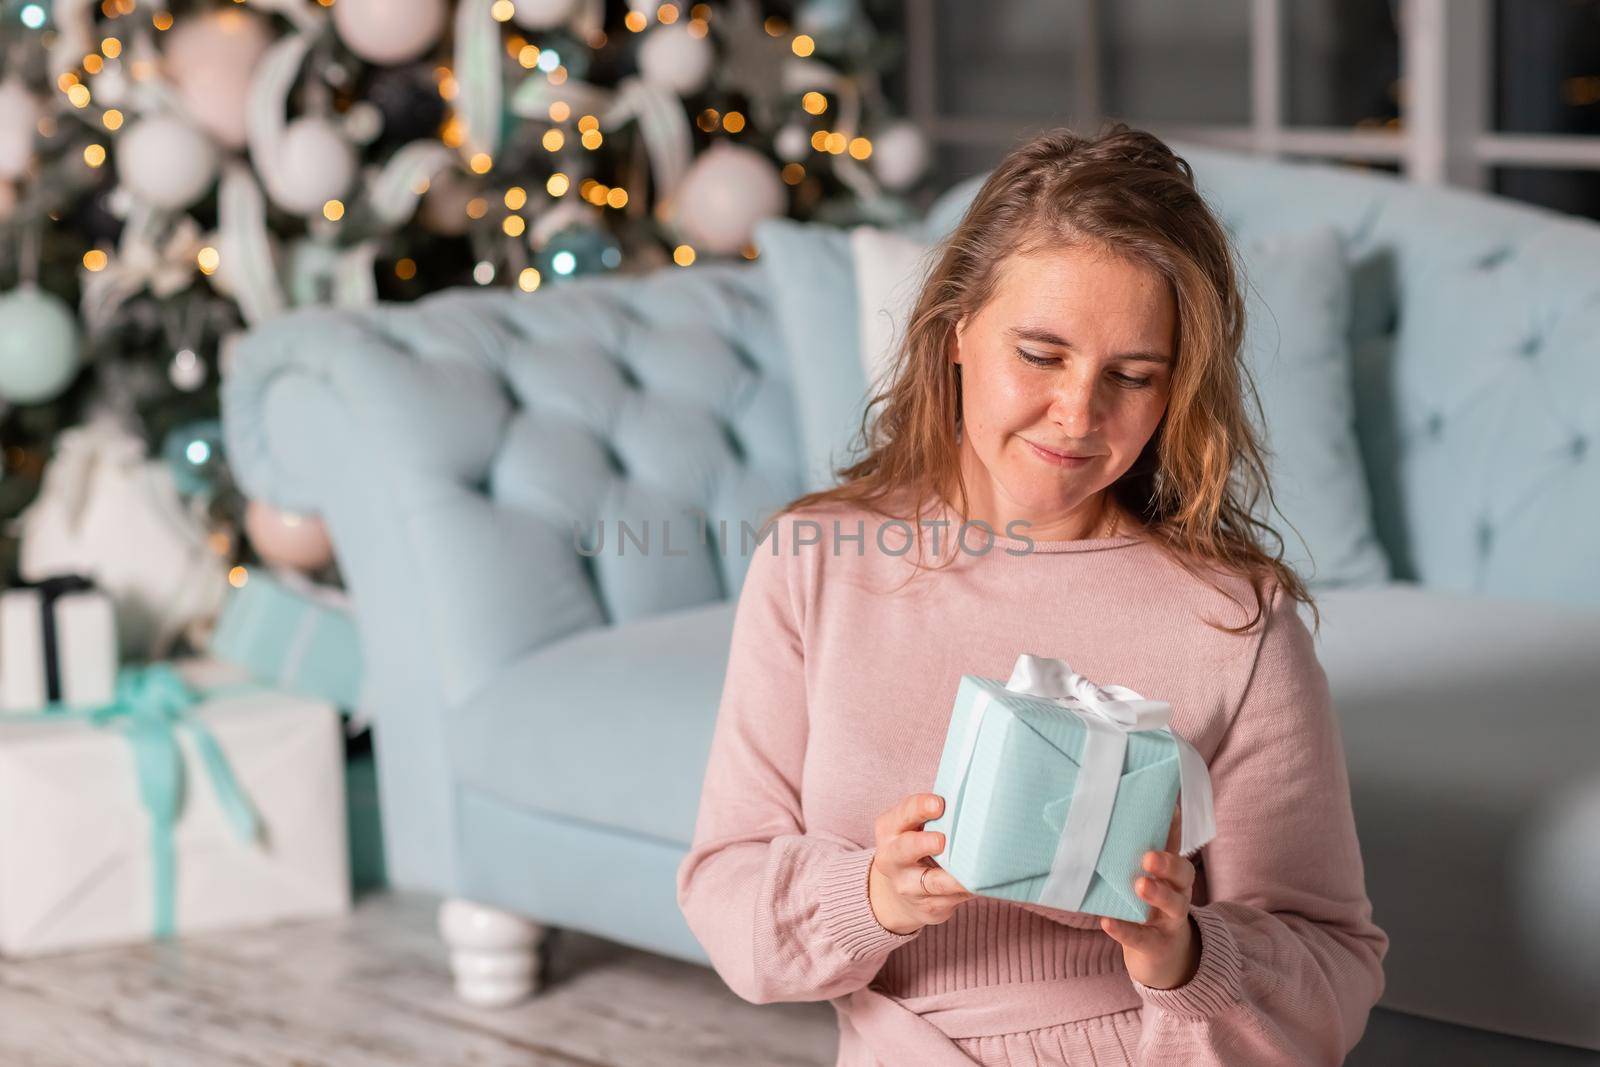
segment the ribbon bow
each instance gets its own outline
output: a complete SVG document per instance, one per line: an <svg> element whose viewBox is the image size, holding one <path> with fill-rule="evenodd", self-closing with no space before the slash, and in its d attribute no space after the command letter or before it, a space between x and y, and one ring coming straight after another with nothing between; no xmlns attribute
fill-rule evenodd
<svg viewBox="0 0 1600 1067"><path fill-rule="evenodd" d="M1105 840L1126 755L1128 733L1163 730L1173 739L1179 755L1181 828L1180 854L1189 856L1216 836L1210 776L1202 757L1187 741L1170 730L1171 706L1167 701L1149 700L1122 685L1100 686L1075 671L1064 660L1021 653L1005 689L1050 700L1079 717L1086 731L1076 780L1050 873L1037 902L1065 910L1079 910L1086 896ZM975 747L982 717L994 699L986 690L976 704L964 747L961 780Z"/></svg>
<svg viewBox="0 0 1600 1067"><path fill-rule="evenodd" d="M53 703L31 720L85 719L94 726L119 728L133 748L141 798L150 818L154 908L153 931L156 938L170 937L175 929L176 856L173 831L183 806L185 788L184 759L176 734L180 728L193 739L219 804L237 837L251 845L262 836L259 817L235 778L219 743L203 721L192 715L192 708L202 700L232 692L261 689L252 682L195 692L169 662L156 663L119 670L113 702L87 711L74 711Z"/></svg>

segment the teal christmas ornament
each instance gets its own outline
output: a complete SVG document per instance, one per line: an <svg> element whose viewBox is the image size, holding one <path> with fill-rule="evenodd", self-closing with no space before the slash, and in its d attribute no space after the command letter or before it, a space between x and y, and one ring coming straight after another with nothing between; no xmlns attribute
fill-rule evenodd
<svg viewBox="0 0 1600 1067"><path fill-rule="evenodd" d="M538 253L536 264L544 281L555 282L578 276L597 274L616 269L621 264L622 256L619 244L610 233L598 227L583 225L570 225L554 233Z"/></svg>
<svg viewBox="0 0 1600 1067"><path fill-rule="evenodd" d="M69 305L56 295L31 284L25 284L0 296L0 396L14 403L25 404L44 402L56 398L71 382L81 366L81 337L77 319Z"/></svg>
<svg viewBox="0 0 1600 1067"><path fill-rule="evenodd" d="M214 491L225 463L223 430L220 420L208 419L187 423L176 427L165 436L162 448L163 458L172 474L179 493L188 496Z"/></svg>

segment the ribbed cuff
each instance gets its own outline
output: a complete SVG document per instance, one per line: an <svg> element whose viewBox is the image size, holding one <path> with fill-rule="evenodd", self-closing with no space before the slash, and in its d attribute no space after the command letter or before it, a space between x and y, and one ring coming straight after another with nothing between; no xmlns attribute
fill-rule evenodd
<svg viewBox="0 0 1600 1067"><path fill-rule="evenodd" d="M916 937L918 933L898 934L888 930L879 923L871 907L868 881L876 847L842 853L826 862L821 877L819 916L823 927L838 945L854 960L865 959L875 954L883 955Z"/></svg>
<svg viewBox="0 0 1600 1067"><path fill-rule="evenodd" d="M1191 907L1190 912L1200 930L1201 952L1197 971L1186 984L1170 989L1154 989L1134 979L1132 984L1147 1005L1153 1005L1176 1017L1193 1021L1201 1021L1217 1015L1242 999L1242 958L1235 939L1224 918L1208 906Z"/></svg>

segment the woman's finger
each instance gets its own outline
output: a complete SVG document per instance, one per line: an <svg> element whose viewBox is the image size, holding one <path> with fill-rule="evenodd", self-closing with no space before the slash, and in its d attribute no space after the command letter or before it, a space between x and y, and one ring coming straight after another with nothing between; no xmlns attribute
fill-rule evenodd
<svg viewBox="0 0 1600 1067"><path fill-rule="evenodd" d="M927 873L921 877L921 882L928 894L935 897L952 896L966 896L970 894L951 873L938 866L927 867Z"/></svg>
<svg viewBox="0 0 1600 1067"><path fill-rule="evenodd" d="M1129 948L1140 951L1153 951L1163 936L1160 931L1145 924L1135 923L1110 917L1102 917L1101 927L1109 935L1121 944Z"/></svg>
<svg viewBox="0 0 1600 1067"><path fill-rule="evenodd" d="M1172 852L1150 852L1145 854L1142 864L1143 871L1148 875L1164 879L1178 890L1186 892L1192 890L1196 874L1195 867L1191 861Z"/></svg>
<svg viewBox="0 0 1600 1067"><path fill-rule="evenodd" d="M1147 924L1172 925L1187 918L1188 898L1160 879L1144 876L1136 880L1135 888L1140 898L1146 901L1153 910Z"/></svg>

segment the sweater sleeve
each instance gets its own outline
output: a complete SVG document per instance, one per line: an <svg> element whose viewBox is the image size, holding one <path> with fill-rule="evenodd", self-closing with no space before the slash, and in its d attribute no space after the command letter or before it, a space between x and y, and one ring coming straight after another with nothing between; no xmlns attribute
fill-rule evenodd
<svg viewBox="0 0 1600 1067"><path fill-rule="evenodd" d="M1238 709L1210 765L1217 834L1204 848L1206 902L1190 906L1202 940L1198 971L1185 985L1164 991L1133 982L1145 1005L1141 1049L1147 1063L1242 1067L1284 1064L1339 1065L1361 1036L1385 985L1382 963L1390 940L1373 922L1350 798L1347 764L1325 672L1294 600L1275 585L1265 626Z"/></svg>
<svg viewBox="0 0 1600 1067"><path fill-rule="evenodd" d="M868 985L894 948L917 937L892 933L878 922L868 899L868 877L875 850L831 833L806 833L799 788L809 732L798 574L790 539L783 536L777 556L764 544L754 550L736 609L728 663L691 846L677 871L677 899L681 912L720 976L737 995L751 1003L830 1000Z"/></svg>

